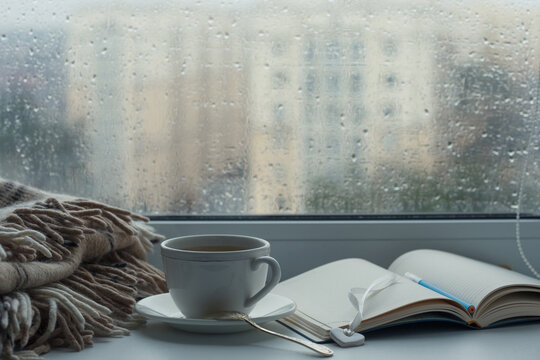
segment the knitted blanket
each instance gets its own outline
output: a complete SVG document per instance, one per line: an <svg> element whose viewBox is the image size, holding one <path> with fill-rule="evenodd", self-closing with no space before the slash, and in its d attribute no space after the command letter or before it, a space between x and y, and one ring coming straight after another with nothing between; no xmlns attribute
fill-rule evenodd
<svg viewBox="0 0 540 360"><path fill-rule="evenodd" d="M152 249L152 242L159 240L160 236L155 234L144 224L148 219L130 212L93 201L45 192L0 178L0 359L33 359L55 347L66 347L79 351L92 344L93 336L119 336L128 334L130 329L144 321L133 309L136 301L146 296L167 291L163 273L146 262L146 253Z"/></svg>

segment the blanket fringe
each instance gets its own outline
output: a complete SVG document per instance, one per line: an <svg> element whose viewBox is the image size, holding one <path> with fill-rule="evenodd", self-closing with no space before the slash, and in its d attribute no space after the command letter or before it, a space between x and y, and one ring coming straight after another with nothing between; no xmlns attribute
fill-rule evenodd
<svg viewBox="0 0 540 360"><path fill-rule="evenodd" d="M161 238L154 234L146 225L134 221L149 221L145 217L117 208L87 200L74 200L61 203L56 198L49 198L43 202L39 202L30 208L19 208L14 210L0 226L0 261L8 261L27 262L37 260L49 259L60 261L70 256L69 247L73 247L81 243L87 234L93 234L98 230L112 233L114 225L128 235L137 236L145 252L152 251L152 240Z"/></svg>
<svg viewBox="0 0 540 360"><path fill-rule="evenodd" d="M94 336L116 337L129 334L129 330L145 322L143 317L132 312L137 299L167 291L163 274L145 261L146 253L152 250L154 242L163 238L153 233L151 227L137 221L149 221L145 218L124 210L87 200L72 200L60 202L52 197L31 207L18 208L0 222L0 264L22 267L39 263L72 262L92 236L99 235L100 245L107 244L107 249L85 251L80 260L80 265L75 267L71 273L56 281L33 287L18 287L6 294L0 295L0 358L24 360L40 359L39 355L49 351L51 347L66 347L79 351L92 344ZM131 240L119 245L122 236Z"/></svg>

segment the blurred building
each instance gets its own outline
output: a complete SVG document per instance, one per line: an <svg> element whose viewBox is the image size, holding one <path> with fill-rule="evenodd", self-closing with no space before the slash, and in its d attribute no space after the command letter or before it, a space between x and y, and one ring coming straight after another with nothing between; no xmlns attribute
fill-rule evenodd
<svg viewBox="0 0 540 360"><path fill-rule="evenodd" d="M482 72L482 63L487 61L493 78L498 68L511 78L535 76L535 70L522 75L523 62L530 61L521 39L500 37L501 29L512 38L513 29L534 24L534 10L524 19L522 10L508 17L513 8L501 1L486 11L484 4L457 6L420 0L407 5L401 1L330 2L282 1L267 3L156 5L149 4L132 9L117 7L89 9L75 14L70 25L66 59L69 63L68 118L86 128L98 194L113 202L146 211L206 214L241 213L305 213L305 199L317 180L352 187L369 184L372 191L385 192L396 183L401 183L404 171L433 175L457 149L463 150L487 130L485 113L478 111L486 97L468 86L462 74L470 69ZM538 32L538 28L517 30L518 34ZM469 106L457 111L462 100Z"/></svg>
<svg viewBox="0 0 540 360"><path fill-rule="evenodd" d="M250 93L254 94L250 114L254 114L252 127L255 151L251 152L250 167L260 181L251 183L251 192L255 199L255 213L282 212L305 213L305 198L316 180L344 185L350 178L356 178L352 183L376 183L389 174L387 168L404 166L428 172L433 166L434 124L429 112L435 102L431 84L435 66L433 62L434 40L430 31L432 23L426 14L406 10L398 12L389 7L381 8L378 2L364 2L349 9L327 7L320 2L314 6L283 1L274 7L275 12L262 12L253 22L254 63L250 76Z"/></svg>
<svg viewBox="0 0 540 360"><path fill-rule="evenodd" d="M218 211L201 202L204 192L233 192L240 187L245 170L245 106L243 102L245 87L242 69L235 65L242 63L242 42L229 36L232 17L209 12L194 13L174 7L155 10L149 5L130 12L122 7L82 11L76 14L71 22L67 61L71 62L69 81L69 118L85 127L90 140L91 166L96 177L96 191L107 200L144 211L168 212L172 209L183 212L197 212ZM212 26L212 16L220 19Z"/></svg>

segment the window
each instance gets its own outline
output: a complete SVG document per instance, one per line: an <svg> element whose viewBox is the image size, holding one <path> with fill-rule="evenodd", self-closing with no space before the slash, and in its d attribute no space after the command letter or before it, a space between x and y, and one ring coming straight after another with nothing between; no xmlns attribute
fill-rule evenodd
<svg viewBox="0 0 540 360"><path fill-rule="evenodd" d="M387 88L394 88L396 85L397 87L397 80L395 74L384 74L382 77L382 81Z"/></svg>
<svg viewBox="0 0 540 360"><path fill-rule="evenodd" d="M355 74L352 74L350 79L351 85L351 91L355 93L359 93L361 91L362 87L362 79L360 74Z"/></svg>
<svg viewBox="0 0 540 360"><path fill-rule="evenodd" d="M360 36L358 36L352 41L356 41L352 44L351 49L351 59L354 61L359 61L359 64L362 64L362 62L365 58L364 53L364 46L363 44Z"/></svg>
<svg viewBox="0 0 540 360"><path fill-rule="evenodd" d="M135 1L23 2L7 0L0 18L0 175L58 192L74 193L153 215L378 215L513 214L522 192L522 212L535 214L540 210L538 129L539 121L540 7L536 1L477 1L462 3L431 1L352 3L265 1L220 2L166 1Z"/></svg>
<svg viewBox="0 0 540 360"><path fill-rule="evenodd" d="M326 44L326 59L329 61L335 61L339 60L341 56L340 51L340 46L338 41L333 40L329 40Z"/></svg>
<svg viewBox="0 0 540 360"><path fill-rule="evenodd" d="M385 39L382 44L382 47L383 53L386 57L391 58L396 56L398 51L396 40L392 39Z"/></svg>
<svg viewBox="0 0 540 360"><path fill-rule="evenodd" d="M326 75L326 77L327 91L325 92L332 94L340 91L340 82L339 75L335 73L330 73Z"/></svg>
<svg viewBox="0 0 540 360"><path fill-rule="evenodd" d="M273 78L272 85L273 89L284 89L288 81L286 73L282 72L278 72L276 73L275 73Z"/></svg>

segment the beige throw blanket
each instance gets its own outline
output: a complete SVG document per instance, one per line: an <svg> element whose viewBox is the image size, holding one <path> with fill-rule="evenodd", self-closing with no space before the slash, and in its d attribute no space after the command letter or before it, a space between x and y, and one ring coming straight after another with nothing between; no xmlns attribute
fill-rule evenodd
<svg viewBox="0 0 540 360"><path fill-rule="evenodd" d="M149 220L127 211L84 199L78 199L64 195L50 194L0 178L0 359L33 359L55 347L66 347L79 351L92 344L93 336L119 336L128 334L128 330L145 320L133 312L135 302L140 298L167 291L163 273L146 262L146 253L152 249L152 242L160 239L149 227L141 223Z"/></svg>

